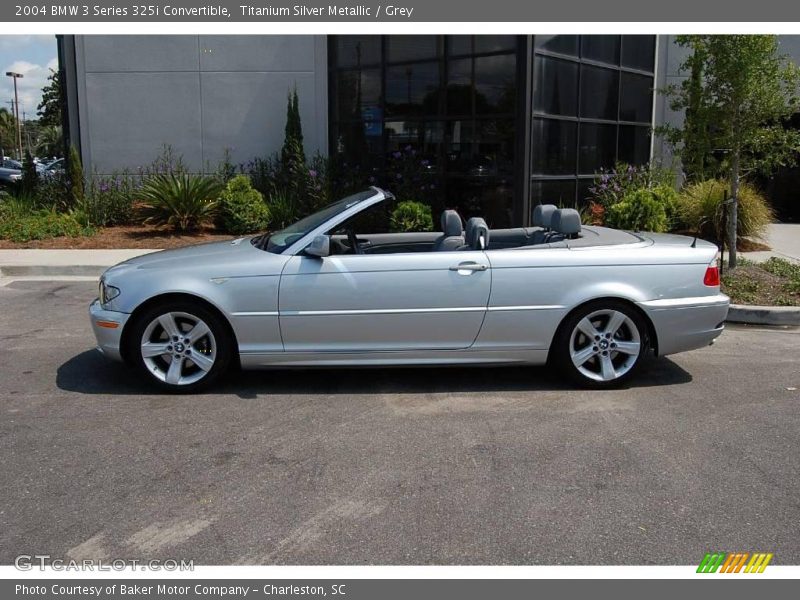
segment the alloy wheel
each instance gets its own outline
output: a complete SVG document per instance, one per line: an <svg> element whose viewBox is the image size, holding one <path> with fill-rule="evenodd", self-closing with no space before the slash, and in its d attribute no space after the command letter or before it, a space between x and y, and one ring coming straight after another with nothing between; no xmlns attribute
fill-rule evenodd
<svg viewBox="0 0 800 600"><path fill-rule="evenodd" d="M611 309L602 309L590 313L579 321L573 330L569 342L570 358L575 368L584 376L595 381L606 382L615 380L623 376L631 370L639 358L642 342L640 333L634 321L623 312Z"/></svg>
<svg viewBox="0 0 800 600"><path fill-rule="evenodd" d="M144 330L140 344L142 359L148 371L159 380L167 384L178 386L190 385L203 379L212 369L217 359L217 343L211 328L200 318L185 312L167 312L153 319Z"/></svg>

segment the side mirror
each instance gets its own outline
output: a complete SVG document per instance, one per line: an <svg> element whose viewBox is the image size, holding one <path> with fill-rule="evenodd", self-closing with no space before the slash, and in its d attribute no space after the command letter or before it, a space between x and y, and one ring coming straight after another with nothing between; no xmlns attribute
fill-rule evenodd
<svg viewBox="0 0 800 600"><path fill-rule="evenodd" d="M304 250L306 254L310 256L322 258L330 255L330 239L328 235L320 235L315 237L311 243Z"/></svg>

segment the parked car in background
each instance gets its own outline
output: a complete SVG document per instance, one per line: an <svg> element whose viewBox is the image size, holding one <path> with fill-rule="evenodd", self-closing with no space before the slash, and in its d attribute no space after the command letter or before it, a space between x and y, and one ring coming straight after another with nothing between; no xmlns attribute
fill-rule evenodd
<svg viewBox="0 0 800 600"><path fill-rule="evenodd" d="M338 201L280 231L251 237L148 254L109 268L100 279L99 298L90 305L90 317L101 353L134 366L143 378L172 391L194 391L213 382L234 363L245 368L339 366L543 364L550 361L581 386L610 388L631 378L648 352L664 355L707 346L722 332L730 300L720 292L716 245L677 235L626 232L581 224L577 210L536 206L534 228L490 229L482 218L471 218L465 228L456 210L442 213L442 232L391 232L390 219L395 201L392 194L373 188Z"/></svg>
<svg viewBox="0 0 800 600"><path fill-rule="evenodd" d="M16 160L6 157L2 158L2 163L0 163L0 168L7 169L18 170L22 170L22 163Z"/></svg>
<svg viewBox="0 0 800 600"><path fill-rule="evenodd" d="M49 163L45 166L41 172L42 175L47 176L52 176L56 174L60 174L64 173L65 166L63 157L62 159L57 159Z"/></svg>
<svg viewBox="0 0 800 600"><path fill-rule="evenodd" d="M20 169L6 168L0 168L0 188L9 188L17 184L22 177L22 172Z"/></svg>

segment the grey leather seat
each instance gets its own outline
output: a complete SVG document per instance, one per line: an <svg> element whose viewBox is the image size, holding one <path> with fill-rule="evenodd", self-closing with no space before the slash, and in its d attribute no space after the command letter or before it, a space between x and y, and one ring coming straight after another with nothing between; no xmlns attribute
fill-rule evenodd
<svg viewBox="0 0 800 600"><path fill-rule="evenodd" d="M450 251L457 250L465 244L464 232L461 218L455 210L444 210L441 216L441 224L443 235L436 239L433 247L433 251Z"/></svg>
<svg viewBox="0 0 800 600"><path fill-rule="evenodd" d="M461 250L484 250L488 247L490 234L488 226L484 219L479 217L473 217L468 220L466 227L465 244L458 249Z"/></svg>
<svg viewBox="0 0 800 600"><path fill-rule="evenodd" d="M581 230L581 220L580 215L577 210L569 208L557 209L553 214L551 221L551 227L555 234L549 241L556 241L556 235L558 240L577 238Z"/></svg>
<svg viewBox="0 0 800 600"><path fill-rule="evenodd" d="M558 209L555 205L549 204L540 204L535 207L533 213L533 225L540 228L531 234L527 243L529 245L545 243L550 236L552 225L552 217Z"/></svg>

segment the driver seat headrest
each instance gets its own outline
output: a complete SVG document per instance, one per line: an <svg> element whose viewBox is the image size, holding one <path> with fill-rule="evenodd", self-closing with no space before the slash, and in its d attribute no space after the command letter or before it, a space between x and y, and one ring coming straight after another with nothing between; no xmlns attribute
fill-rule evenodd
<svg viewBox="0 0 800 600"><path fill-rule="evenodd" d="M460 215L454 210L444 210L441 216L441 225L443 233L447 237L455 237L462 236L464 232Z"/></svg>
<svg viewBox="0 0 800 600"><path fill-rule="evenodd" d="M468 220L466 228L465 242L468 247L473 250L483 250L488 247L490 234L488 226L485 220L479 217L473 217Z"/></svg>

